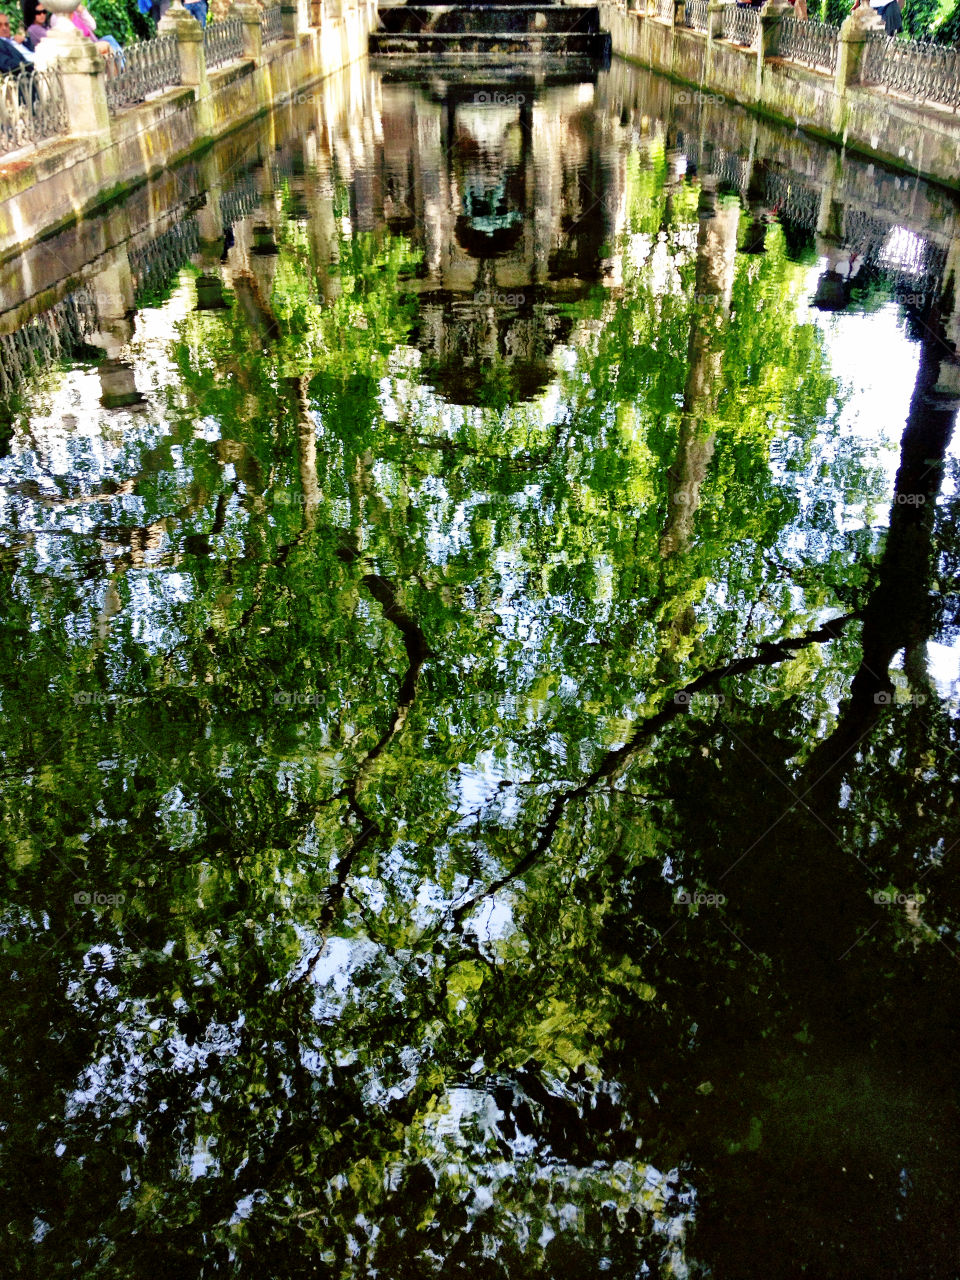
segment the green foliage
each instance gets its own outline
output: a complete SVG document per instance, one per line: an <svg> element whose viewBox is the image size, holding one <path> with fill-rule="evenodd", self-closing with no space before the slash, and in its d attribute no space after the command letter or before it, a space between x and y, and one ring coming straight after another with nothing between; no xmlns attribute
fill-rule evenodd
<svg viewBox="0 0 960 1280"><path fill-rule="evenodd" d="M136 39L146 38L153 33L153 24L150 19L140 14L136 0L89 0L87 7L97 23L97 34L102 35L113 35L123 46Z"/></svg>
<svg viewBox="0 0 960 1280"><path fill-rule="evenodd" d="M956 0L903 0L901 7L904 25L902 38L910 38L918 40L933 40L939 43L954 44L960 39L960 3ZM839 25L852 10L851 0L821 0L819 15L821 21ZM817 16L812 6L810 16Z"/></svg>
<svg viewBox="0 0 960 1280"><path fill-rule="evenodd" d="M888 488L869 448L846 431L821 329L797 317L805 278L775 226L762 256L736 256L730 308L700 292L722 256L709 227L737 229L728 204L698 226L696 184L666 194L663 157L625 164L629 237L615 248L618 292L587 288L572 303L548 394L519 401L508 351L487 356L488 401L464 406L436 393L417 334L427 306L410 285L421 259L407 238L332 226L333 202L284 223L277 253L233 274L231 308L212 314L166 304L171 340L141 350L151 405L96 431L58 430L52 374L25 388L3 477L13 508L0 613L3 1073L0 1172L10 1224L0 1247L9 1274L211 1276L278 1276L498 1277L850 1274L834 1242L867 1211L885 1230L864 1232L862 1274L885 1274L890 1240L905 1232L928 1274L941 1274L953 1165L949 1053L957 1013L953 958L936 934L874 909L873 884L915 889L921 873L945 933L959 916L941 865L958 795L956 716L938 702L866 720L851 694L878 626L866 605L906 551L927 550L946 588L957 578L952 516L882 533L875 517ZM926 474L940 481L934 442L914 420ZM926 1196L902 1195L906 1161Z"/></svg>
<svg viewBox="0 0 960 1280"><path fill-rule="evenodd" d="M808 6L810 18L818 16L821 21L834 25L840 25L852 10L852 0L821 0L818 15L812 6Z"/></svg>

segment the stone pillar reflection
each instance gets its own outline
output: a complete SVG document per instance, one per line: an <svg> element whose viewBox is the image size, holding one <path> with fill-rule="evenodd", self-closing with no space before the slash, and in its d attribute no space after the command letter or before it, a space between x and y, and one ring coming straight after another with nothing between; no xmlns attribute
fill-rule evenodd
<svg viewBox="0 0 960 1280"><path fill-rule="evenodd" d="M723 346L728 324L736 259L739 202L731 198L717 200L715 178L704 177L701 188L695 283L694 316L688 346L687 374L676 458L671 470L668 489L669 509L660 545L662 556L673 556L683 549L691 535L701 489L714 448L714 434L703 426L704 419L715 411L722 364Z"/></svg>
<svg viewBox="0 0 960 1280"><path fill-rule="evenodd" d="M334 202L335 196L329 155L318 152L315 167L315 176L308 202L308 216L307 231L318 285L323 302L328 305L338 297L341 291L340 275L335 269L339 260L339 243L335 221Z"/></svg>
<svg viewBox="0 0 960 1280"><path fill-rule="evenodd" d="M682 151L674 145L670 145L665 152L666 173L664 185L664 207L661 221L660 230L666 233L673 219L674 201L682 186L685 169L683 164L684 158Z"/></svg>
<svg viewBox="0 0 960 1280"><path fill-rule="evenodd" d="M98 367L101 385L101 404L108 409L135 406L144 402L144 396L137 390L133 363L122 358L123 351L132 338L134 330L133 317L135 313L133 278L125 246L111 254L109 263L93 278L92 289L97 302L98 330L87 337L89 342L103 350L104 358Z"/></svg>
<svg viewBox="0 0 960 1280"><path fill-rule="evenodd" d="M947 304L943 307L942 318L945 339L956 353L960 353L960 235L954 234L949 245L943 275L943 296Z"/></svg>
<svg viewBox="0 0 960 1280"><path fill-rule="evenodd" d="M198 211L199 245L198 259L201 271L196 283L197 299L197 310L223 309L229 305L223 293L223 282L220 275L220 267L226 241L221 207L222 187L219 168L214 159L212 152L208 152L200 164L200 180L205 192L204 206Z"/></svg>

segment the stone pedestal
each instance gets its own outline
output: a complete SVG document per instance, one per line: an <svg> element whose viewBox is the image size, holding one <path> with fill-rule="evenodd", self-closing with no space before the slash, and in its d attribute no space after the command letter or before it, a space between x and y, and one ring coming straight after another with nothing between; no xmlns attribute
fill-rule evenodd
<svg viewBox="0 0 960 1280"><path fill-rule="evenodd" d="M224 294L223 282L219 275L212 275L203 274L198 277L196 282L197 298L196 311L227 309L230 305Z"/></svg>
<svg viewBox="0 0 960 1280"><path fill-rule="evenodd" d="M245 58L251 58L259 63L262 53L262 32L260 16L261 11L256 4L246 2L234 4L234 11L243 21L243 53Z"/></svg>
<svg viewBox="0 0 960 1280"><path fill-rule="evenodd" d="M765 57L775 57L779 55L779 40L782 21L795 16L795 10L788 0L767 0L759 12L760 50Z"/></svg>
<svg viewBox="0 0 960 1280"><path fill-rule="evenodd" d="M281 0L281 14L284 39L296 39L307 30L309 23L309 15L308 0Z"/></svg>
<svg viewBox="0 0 960 1280"><path fill-rule="evenodd" d="M881 32L885 30L883 22L876 11L870 5L862 4L860 8L852 12L841 25L838 40L838 53L835 77L835 91L841 97L846 93L848 85L858 83L864 47L869 32Z"/></svg>
<svg viewBox="0 0 960 1280"><path fill-rule="evenodd" d="M769 0L759 12L756 79L756 98L758 102L762 100L762 86L765 60L779 56L781 28L784 19L794 17L794 10L787 0Z"/></svg>
<svg viewBox="0 0 960 1280"><path fill-rule="evenodd" d="M102 135L107 146L110 134L110 119L104 86L105 74L104 59L97 51L94 41L83 38L67 18L61 18L51 32L38 46L35 57L35 65L40 72L56 67L61 76L71 136Z"/></svg>
<svg viewBox="0 0 960 1280"><path fill-rule="evenodd" d="M200 136L212 136L214 123L205 56L204 32L197 20L185 10L180 0L176 0L158 25L158 32L163 35L172 34L176 37L180 69L181 85L195 88L197 105L197 131Z"/></svg>
<svg viewBox="0 0 960 1280"><path fill-rule="evenodd" d="M127 408L144 404L146 399L137 389L135 382L135 370L130 362L115 358L109 358L100 364L98 369L101 385L101 405L106 409Z"/></svg>

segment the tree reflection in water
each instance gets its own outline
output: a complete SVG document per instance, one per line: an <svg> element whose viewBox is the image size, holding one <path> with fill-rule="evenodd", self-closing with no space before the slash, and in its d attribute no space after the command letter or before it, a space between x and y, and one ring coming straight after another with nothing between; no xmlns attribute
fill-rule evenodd
<svg viewBox="0 0 960 1280"><path fill-rule="evenodd" d="M601 86L549 88L495 119L457 95L383 86L380 141L308 138L293 174L195 264L224 283L215 309L186 310L194 285L186 274L158 316L173 336L119 335L147 406L90 409L95 374L54 370L17 394L5 458L2 819L6 846L2 1177L10 1224L3 1248L10 1274L104 1276L794 1276L952 1276L957 1261L947 1198L958 1166L952 1072L956 1009L956 710L928 669L927 641L955 639L958 558L947 314L927 311L893 494L871 450L848 428L824 333L804 310L810 280L774 217L759 225L715 179L682 174L677 151L610 120Z"/></svg>

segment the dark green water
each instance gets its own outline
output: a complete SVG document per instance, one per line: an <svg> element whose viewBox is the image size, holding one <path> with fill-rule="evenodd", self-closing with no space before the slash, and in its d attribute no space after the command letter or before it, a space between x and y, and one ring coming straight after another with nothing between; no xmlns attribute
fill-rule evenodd
<svg viewBox="0 0 960 1280"><path fill-rule="evenodd" d="M722 110L711 115L667 84L616 67L594 84L486 89L384 85L365 72L257 130L162 233L77 269L50 311L5 331L0 470L0 820L3 834L0 1143L3 1274L35 1277L717 1277L957 1277L958 826L960 563L952 205L940 195Z"/></svg>

